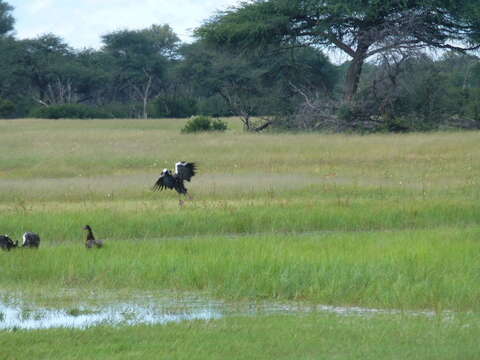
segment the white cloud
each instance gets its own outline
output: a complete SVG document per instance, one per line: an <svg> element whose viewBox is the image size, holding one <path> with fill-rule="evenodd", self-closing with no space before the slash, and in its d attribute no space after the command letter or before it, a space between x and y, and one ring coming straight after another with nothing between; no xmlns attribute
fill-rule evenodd
<svg viewBox="0 0 480 360"><path fill-rule="evenodd" d="M153 24L169 24L183 41L191 40L192 30L214 14L216 10L238 4L240 0L115 0L7 0L7 2L15 7L13 15L16 19L16 32L18 38L31 38L46 33L53 33L64 38L67 43L76 48L91 47L99 48L101 40L101 35L121 29L137 29L146 28Z"/></svg>
<svg viewBox="0 0 480 360"><path fill-rule="evenodd" d="M34 0L30 2L30 4L27 10L33 15L42 10L43 9L47 8L52 6L53 0Z"/></svg>

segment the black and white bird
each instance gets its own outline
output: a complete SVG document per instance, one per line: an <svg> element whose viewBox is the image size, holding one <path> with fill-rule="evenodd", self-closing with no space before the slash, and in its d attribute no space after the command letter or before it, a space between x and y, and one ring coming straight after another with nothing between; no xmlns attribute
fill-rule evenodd
<svg viewBox="0 0 480 360"><path fill-rule="evenodd" d="M38 248L40 244L40 238L38 234L31 232L25 232L23 235L23 240L22 247L29 248Z"/></svg>
<svg viewBox="0 0 480 360"><path fill-rule="evenodd" d="M7 235L0 235L0 248L3 250L10 251L11 248L15 248L18 247L18 240L15 241L15 242Z"/></svg>
<svg viewBox="0 0 480 360"><path fill-rule="evenodd" d="M196 174L196 163L182 161L175 164L175 173L172 173L169 169L164 169L152 188L153 191L160 191L164 189L173 189L177 191L180 195L187 195L187 190L184 184L184 180L190 182L191 178ZM182 200L180 200L180 205L184 204Z"/></svg>

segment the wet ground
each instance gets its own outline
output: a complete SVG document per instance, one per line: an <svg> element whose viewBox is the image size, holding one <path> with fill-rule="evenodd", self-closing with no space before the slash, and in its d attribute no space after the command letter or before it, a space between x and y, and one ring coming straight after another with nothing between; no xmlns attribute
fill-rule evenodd
<svg viewBox="0 0 480 360"><path fill-rule="evenodd" d="M106 302L94 305L86 303L75 306L70 306L63 308L51 308L34 305L22 299L4 296L0 303L0 330L31 329L41 329L62 327L83 329L89 327L102 325L117 326L126 326L140 324L163 324L171 322L198 320L211 320L229 316L258 316L276 314L290 314L297 315L314 312L325 312L348 316L365 316L377 314L403 314L413 316L422 316L432 317L437 314L432 311L411 311L389 310L354 307L342 307L323 305L315 305L293 302L286 303L256 302L231 303L206 299L198 297L188 296L182 298L174 297L154 297L150 296L140 297L127 301Z"/></svg>

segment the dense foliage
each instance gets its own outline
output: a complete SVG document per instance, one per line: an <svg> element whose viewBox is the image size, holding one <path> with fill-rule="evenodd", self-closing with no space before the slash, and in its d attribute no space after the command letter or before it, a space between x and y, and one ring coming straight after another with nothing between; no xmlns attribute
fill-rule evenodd
<svg viewBox="0 0 480 360"><path fill-rule="evenodd" d="M182 129L182 132L187 133L201 132L210 131L224 131L228 128L227 124L219 119L214 120L207 116L196 116L189 120Z"/></svg>
<svg viewBox="0 0 480 360"><path fill-rule="evenodd" d="M11 15L11 11L13 10L12 6L7 3L3 0L0 0L0 37L3 36L13 30L14 20L13 16Z"/></svg>
<svg viewBox="0 0 480 360"><path fill-rule="evenodd" d="M212 44L223 47L248 49L265 47L273 44L283 47L311 46L313 44L334 47L348 55L351 59L345 79L344 96L346 100L352 100L357 91L363 64L368 58L397 49L410 50L426 47L454 49L476 49L480 35L479 6L476 0L447 1L443 0L362 0L329 0L325 1L309 0L256 0L242 3L239 7L218 15L197 30L197 34Z"/></svg>
<svg viewBox="0 0 480 360"><path fill-rule="evenodd" d="M246 130L260 131L268 127L299 130L358 131L400 131L436 129L444 127L478 128L480 124L480 61L475 52L458 52L459 48L475 50L480 44L480 6L474 1L417 0L413 1L338 1L284 0L250 1L213 17L196 31L197 40L190 44L182 44L169 25L155 25L139 30L122 30L103 35L101 49L73 49L55 34L45 34L33 39L17 40L12 34L14 23L11 6L0 0L0 116L4 118L24 117L71 118L126 118L212 116L237 116ZM337 48L351 59L339 65L332 64L324 52L329 48ZM431 52L431 48L440 48L442 52Z"/></svg>
<svg viewBox="0 0 480 360"><path fill-rule="evenodd" d="M29 116L36 118L56 119L69 118L79 119L92 118L110 118L114 117L101 109L92 107L86 105L78 104L63 104L61 105L53 105L46 107L41 107L35 108L30 112Z"/></svg>

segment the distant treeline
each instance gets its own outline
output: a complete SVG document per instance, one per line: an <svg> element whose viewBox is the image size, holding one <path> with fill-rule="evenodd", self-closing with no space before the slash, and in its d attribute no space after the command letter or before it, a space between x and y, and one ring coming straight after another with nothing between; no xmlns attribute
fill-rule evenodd
<svg viewBox="0 0 480 360"><path fill-rule="evenodd" d="M168 25L154 25L145 29L116 31L102 36L102 48L75 50L54 34L46 34L33 39L19 40L11 35L14 25L10 5L0 0L0 118L34 117L43 118L133 118L188 117L193 115L224 116L239 116L247 130L262 130L268 127L297 130L364 131L394 131L427 130L447 127L480 128L480 61L478 57L451 51L432 57L425 52L411 51L373 57L363 65L360 78L349 98L345 98L345 88L353 62L334 66L315 43L287 47L282 44L268 43L261 47L252 46L250 51L219 46L211 41L212 34L198 29L196 42L183 44Z"/></svg>

